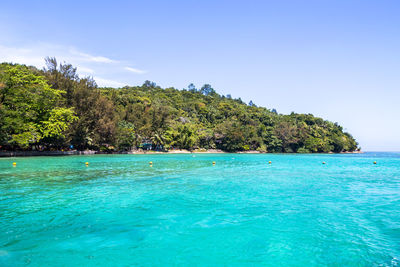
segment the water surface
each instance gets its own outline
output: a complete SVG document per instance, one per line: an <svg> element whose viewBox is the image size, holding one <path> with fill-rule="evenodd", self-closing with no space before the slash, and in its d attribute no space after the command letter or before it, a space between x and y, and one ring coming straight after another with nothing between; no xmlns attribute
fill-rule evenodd
<svg viewBox="0 0 400 267"><path fill-rule="evenodd" d="M0 266L214 266L218 265L233 266L398 266L400 256L400 153L366 153L349 155L209 154L156 155L110 155L12 158L0 158ZM153 161L153 167L149 166L148 161ZM17 167L11 166L15 160Z"/></svg>

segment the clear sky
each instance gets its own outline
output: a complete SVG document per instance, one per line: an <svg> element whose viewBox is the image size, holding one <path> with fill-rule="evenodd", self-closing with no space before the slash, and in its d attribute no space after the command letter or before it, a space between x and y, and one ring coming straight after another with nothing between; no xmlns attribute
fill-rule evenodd
<svg viewBox="0 0 400 267"><path fill-rule="evenodd" d="M59 61L65 61L77 66L80 74L93 76L100 86L140 85L146 80L151 80L163 87L185 88L192 81L198 88L209 82L218 93L242 98L246 102L252 100L257 105L276 109L280 113L311 113L340 124L355 137L364 151L400 151L400 1L343 0L277 1L219 1L215 0L187 1L16 1L2 0L0 4L0 61L21 63L43 67L45 56L56 56Z"/></svg>

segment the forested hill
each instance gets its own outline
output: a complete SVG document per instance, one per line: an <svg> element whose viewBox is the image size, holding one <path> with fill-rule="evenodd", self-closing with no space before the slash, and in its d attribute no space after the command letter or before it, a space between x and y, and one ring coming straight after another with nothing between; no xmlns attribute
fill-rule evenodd
<svg viewBox="0 0 400 267"><path fill-rule="evenodd" d="M47 67L43 70L23 65L3 63L0 66L0 150L14 150L89 149L108 151L119 151L136 149L141 147L160 150L177 149L221 149L225 151L237 151L256 150L264 152L334 152L353 151L357 149L357 143L350 134L343 132L343 128L337 124L315 117L310 114L298 114L282 115L263 107L258 107L251 103L247 105L239 99L219 95L210 85L205 85L198 90L192 85L182 90L171 88L162 89L154 83L147 81L141 86L117 88L98 88L94 80L90 78L79 78L74 67L68 64L58 64L54 58L46 58Z"/></svg>

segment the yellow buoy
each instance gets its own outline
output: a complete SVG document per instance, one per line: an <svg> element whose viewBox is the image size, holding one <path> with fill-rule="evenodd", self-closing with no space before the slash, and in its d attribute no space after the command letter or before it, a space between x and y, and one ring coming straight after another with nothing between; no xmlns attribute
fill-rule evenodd
<svg viewBox="0 0 400 267"><path fill-rule="evenodd" d="M153 162L151 161L150 160L149 165L153 165Z"/></svg>
<svg viewBox="0 0 400 267"><path fill-rule="evenodd" d="M215 165L216 163L217 162L213 161L212 164Z"/></svg>
<svg viewBox="0 0 400 267"><path fill-rule="evenodd" d="M89 162L85 162L85 165L88 166L89 164Z"/></svg>
<svg viewBox="0 0 400 267"><path fill-rule="evenodd" d="M271 164L273 162L270 161L267 163Z"/></svg>
<svg viewBox="0 0 400 267"><path fill-rule="evenodd" d="M376 160L375 162L374 160L373 164L377 164Z"/></svg>
<svg viewBox="0 0 400 267"><path fill-rule="evenodd" d="M12 165L15 166L16 166L16 162L13 162Z"/></svg>

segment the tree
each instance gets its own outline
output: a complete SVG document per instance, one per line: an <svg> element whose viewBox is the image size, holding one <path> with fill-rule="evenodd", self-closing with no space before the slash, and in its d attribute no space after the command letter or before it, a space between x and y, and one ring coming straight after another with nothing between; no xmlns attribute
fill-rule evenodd
<svg viewBox="0 0 400 267"><path fill-rule="evenodd" d="M152 82L148 80L146 80L143 84L142 86L144 87L151 88L155 88L157 86L155 82Z"/></svg>
<svg viewBox="0 0 400 267"><path fill-rule="evenodd" d="M35 144L39 144L43 137L48 137L50 134L55 136L57 131L61 136L75 118L72 109L59 109L57 106L65 91L51 88L44 77L33 73L34 72L25 66L18 65L14 66L8 65L3 65L0 74L1 88L1 94L2 131L4 131L2 143L6 145L16 145L22 148L26 149Z"/></svg>
<svg viewBox="0 0 400 267"><path fill-rule="evenodd" d="M182 149L189 149L189 150L193 149L193 146L197 143L198 139L196 132L195 126L190 124L191 123L185 124L175 123L166 131L165 138L167 145L167 147L176 147Z"/></svg>
<svg viewBox="0 0 400 267"><path fill-rule="evenodd" d="M48 120L42 122L41 131L43 138L48 137L57 139L61 138L65 138L65 132L70 126L73 122L78 120L78 117L74 115L74 112L72 108L61 108L57 107L50 111L50 116Z"/></svg>
<svg viewBox="0 0 400 267"><path fill-rule="evenodd" d="M200 90L200 94L201 93L206 96L212 95L216 93L214 89L210 86L212 85L206 84L202 86Z"/></svg>
<svg viewBox="0 0 400 267"><path fill-rule="evenodd" d="M120 121L118 124L117 135L117 139L116 137L117 143L117 147L118 145L119 150L132 150L132 148L135 144L136 139L136 133L133 124L129 122L125 121Z"/></svg>
<svg viewBox="0 0 400 267"><path fill-rule="evenodd" d="M78 68L74 68L71 64L61 63L58 65L56 58L47 57L45 60L47 68L44 69L46 77L50 86L54 89L61 90L65 92L65 102L68 108L72 106L72 100L74 88L75 83L80 80L76 72Z"/></svg>
<svg viewBox="0 0 400 267"><path fill-rule="evenodd" d="M89 77L84 79L80 79L78 83L75 84L72 102L79 119L71 128L72 141L73 145L81 149L88 148L97 148L103 145L107 145L114 142L116 125L115 107L113 103L106 97L100 94L95 83Z"/></svg>
<svg viewBox="0 0 400 267"><path fill-rule="evenodd" d="M192 93L197 92L197 90L194 84L192 83L191 82L188 86L188 91L192 92L194 92Z"/></svg>

